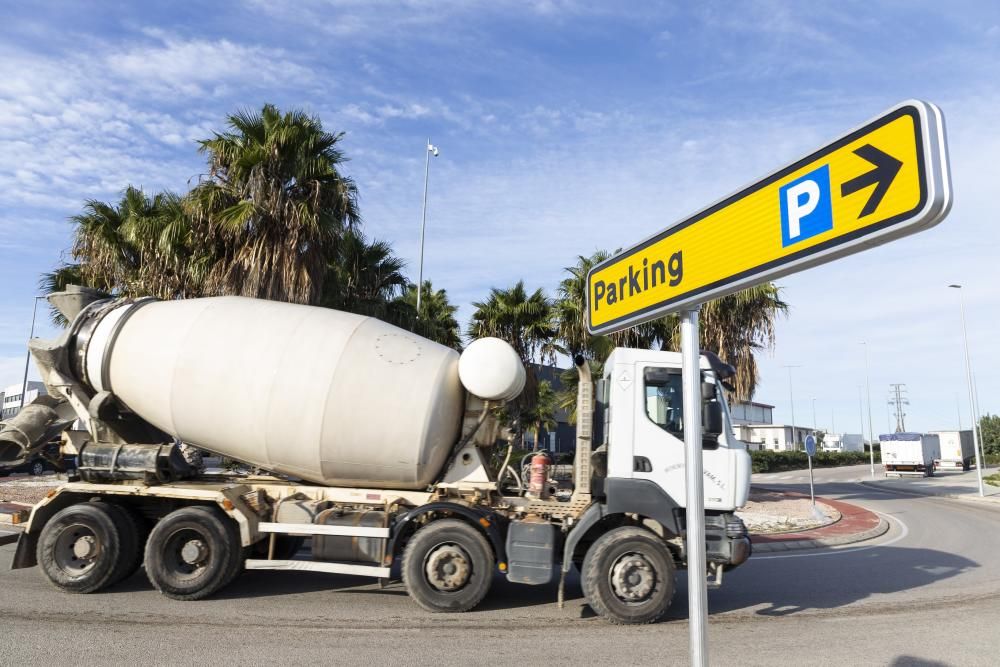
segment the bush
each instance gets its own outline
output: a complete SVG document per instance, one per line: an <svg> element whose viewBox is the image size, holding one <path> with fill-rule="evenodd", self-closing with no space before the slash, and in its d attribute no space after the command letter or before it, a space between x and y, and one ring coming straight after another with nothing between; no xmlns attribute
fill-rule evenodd
<svg viewBox="0 0 1000 667"><path fill-rule="evenodd" d="M774 472L804 469L808 468L808 457L804 451L782 451L760 450L750 452L752 463L752 472ZM827 452L819 451L813 458L813 467L834 467L869 463L870 457L868 452ZM880 462L879 454L876 450L876 463Z"/></svg>

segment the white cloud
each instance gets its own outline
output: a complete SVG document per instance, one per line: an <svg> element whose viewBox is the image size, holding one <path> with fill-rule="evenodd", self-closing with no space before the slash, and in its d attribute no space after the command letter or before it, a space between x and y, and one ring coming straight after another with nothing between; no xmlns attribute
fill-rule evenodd
<svg viewBox="0 0 1000 667"><path fill-rule="evenodd" d="M160 30L146 30L146 34L155 41L151 44L136 45L122 52L114 52L106 55L107 71L125 86L134 86L143 91L162 96L183 95L189 97L221 94L234 85L252 83L256 88L291 81L301 84L310 82L313 77L311 70L293 61L284 50L235 43L227 39L209 40L185 40Z"/></svg>

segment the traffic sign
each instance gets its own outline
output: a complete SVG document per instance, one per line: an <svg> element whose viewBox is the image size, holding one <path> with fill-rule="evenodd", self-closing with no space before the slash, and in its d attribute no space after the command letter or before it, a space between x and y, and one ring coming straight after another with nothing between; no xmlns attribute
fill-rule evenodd
<svg viewBox="0 0 1000 667"><path fill-rule="evenodd" d="M811 457L815 456L816 450L816 439L814 435L810 434L805 437L804 442L805 450L808 456Z"/></svg>
<svg viewBox="0 0 1000 667"><path fill-rule="evenodd" d="M943 116L934 104L913 100L902 103L840 138L669 227L594 267L588 275L588 330L593 334L609 333L767 281L869 248L932 226L946 216L952 199Z"/></svg>

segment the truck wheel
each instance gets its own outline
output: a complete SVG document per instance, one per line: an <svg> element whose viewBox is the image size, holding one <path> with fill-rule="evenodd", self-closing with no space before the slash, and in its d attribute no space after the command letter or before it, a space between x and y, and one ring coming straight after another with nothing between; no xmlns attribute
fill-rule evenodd
<svg viewBox="0 0 1000 667"><path fill-rule="evenodd" d="M486 595L491 585L495 560L491 547L480 532L461 520L443 518L418 530L410 540L404 553L402 564L402 577L409 594L421 607L431 612L465 612L475 607Z"/></svg>
<svg viewBox="0 0 1000 667"><path fill-rule="evenodd" d="M143 560L143 549L148 530L141 518L130 509L113 503L100 503L96 504L110 514L119 531L121 546L120 556L111 580L110 585L124 581L137 571Z"/></svg>
<svg viewBox="0 0 1000 667"><path fill-rule="evenodd" d="M230 521L213 508L194 506L176 510L159 521L152 530L145 547L145 567L148 578L155 588L169 598L180 600L196 600L208 597L230 582L238 573L242 552L239 542L234 536L235 532L226 523Z"/></svg>
<svg viewBox="0 0 1000 667"><path fill-rule="evenodd" d="M121 555L121 541L118 527L111 514L95 503L82 503L62 509L46 523L40 534L36 553L38 562L47 578L60 590L71 593L91 593L102 589L112 583Z"/></svg>
<svg viewBox="0 0 1000 667"><path fill-rule="evenodd" d="M655 534L641 528L625 526L614 529L599 537L587 552L584 563L581 582L585 598L596 613L615 624L640 624L651 623L661 618L670 605L675 589L673 558L667 547Z"/></svg>

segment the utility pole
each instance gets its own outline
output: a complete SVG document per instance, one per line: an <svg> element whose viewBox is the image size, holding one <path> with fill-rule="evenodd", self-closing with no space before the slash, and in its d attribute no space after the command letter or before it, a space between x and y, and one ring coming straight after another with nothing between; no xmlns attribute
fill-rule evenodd
<svg viewBox="0 0 1000 667"><path fill-rule="evenodd" d="M905 384L899 383L890 383L891 397L888 404L895 406L896 428L895 432L900 433L905 431L905 415L904 406L909 405L909 400L905 395L907 392Z"/></svg>

